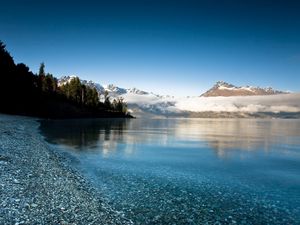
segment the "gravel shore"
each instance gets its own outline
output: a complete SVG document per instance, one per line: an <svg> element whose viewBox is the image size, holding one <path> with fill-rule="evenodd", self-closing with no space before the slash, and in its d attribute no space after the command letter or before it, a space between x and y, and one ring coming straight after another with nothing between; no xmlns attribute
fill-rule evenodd
<svg viewBox="0 0 300 225"><path fill-rule="evenodd" d="M91 186L80 174L68 166L68 159L51 148L39 133L38 130L39 123L35 119L15 116L0 115L0 224L109 224L130 224L130 221L122 217L122 215L112 209Z"/></svg>

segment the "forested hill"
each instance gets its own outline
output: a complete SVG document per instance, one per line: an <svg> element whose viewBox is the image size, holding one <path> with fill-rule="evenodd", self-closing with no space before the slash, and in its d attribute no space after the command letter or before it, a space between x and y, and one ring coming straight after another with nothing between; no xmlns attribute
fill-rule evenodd
<svg viewBox="0 0 300 225"><path fill-rule="evenodd" d="M65 118L102 117L131 117L127 112L127 105L120 99L111 103L109 98L106 94L105 102L100 102L98 94L96 90L81 83L79 79L75 79L62 86L58 87L56 78L51 74L45 72L45 64L41 64L38 74L32 73L28 67L24 63L15 64L13 58L7 50L3 42L0 41L0 112L5 113L39 117L46 118Z"/></svg>

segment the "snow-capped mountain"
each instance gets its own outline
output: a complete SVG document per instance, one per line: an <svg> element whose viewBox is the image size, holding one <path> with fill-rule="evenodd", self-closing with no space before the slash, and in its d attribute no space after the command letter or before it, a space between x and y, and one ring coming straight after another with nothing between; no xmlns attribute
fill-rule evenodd
<svg viewBox="0 0 300 225"><path fill-rule="evenodd" d="M270 87L264 88L248 86L237 87L237 86L227 83L223 81L218 81L213 87L206 92L201 95L203 97L208 97L225 96L223 97L232 96L248 96L261 95L265 95L284 94L289 92L286 92L275 90Z"/></svg>
<svg viewBox="0 0 300 225"><path fill-rule="evenodd" d="M146 95L150 93L143 91L136 88L129 88L131 89L127 89L127 93L131 93L141 95Z"/></svg>
<svg viewBox="0 0 300 225"><path fill-rule="evenodd" d="M98 83L92 82L94 81L89 81L80 79L81 83L88 86L92 88L95 88L99 94L100 95L104 95L104 94L106 90L111 98L116 98L122 95L127 94L146 95L151 94L147 92L140 90L136 88L129 88L129 89L118 87L113 84L106 85L102 85ZM60 86L70 82L71 80L75 78L80 78L77 76L71 75L73 76L65 76L61 77L58 81L58 86Z"/></svg>
<svg viewBox="0 0 300 225"><path fill-rule="evenodd" d="M99 94L103 94L105 90L105 88L101 85L92 81L89 81L80 79L81 83L88 86L92 88L95 88ZM65 85L65 84L70 82L73 79L78 78L80 77L72 75L70 76L64 76L59 79L58 80L58 86L60 86Z"/></svg>
<svg viewBox="0 0 300 225"><path fill-rule="evenodd" d="M109 95L113 97L113 96L117 96L116 97L123 94L127 93L127 90L123 88L118 87L112 84L108 84L110 85L104 85L104 89L109 93Z"/></svg>
<svg viewBox="0 0 300 225"><path fill-rule="evenodd" d="M178 113L174 106L175 102L174 97L168 96L164 96L152 93L153 92L148 92L135 88L121 88L116 86L112 84L107 85L103 85L96 83L92 81L88 81L80 79L81 83L93 88L96 88L97 92L98 92L100 101L104 101L104 94L106 90L111 100L120 97L122 97L128 105L129 110L135 115L140 114L148 113L156 115L166 115L171 114ZM72 80L78 76L62 76L58 81L58 86L64 85Z"/></svg>
<svg viewBox="0 0 300 225"><path fill-rule="evenodd" d="M219 82L211 89L200 96L190 97L184 97L164 96L140 90L136 88L121 88L114 85L102 85L91 81L81 80L82 83L91 87L95 87L98 92L100 97L100 101L103 101L104 92L107 91L111 99L122 97L127 104L129 109L134 116L141 117L145 116L164 117L174 116L177 117L261 117L295 117L300 118L300 93L291 94L275 90L271 88L262 88L246 86L244 87L237 87L231 84L224 82ZM76 76L61 77L58 82L59 86L68 82ZM213 98L207 96L214 96Z"/></svg>

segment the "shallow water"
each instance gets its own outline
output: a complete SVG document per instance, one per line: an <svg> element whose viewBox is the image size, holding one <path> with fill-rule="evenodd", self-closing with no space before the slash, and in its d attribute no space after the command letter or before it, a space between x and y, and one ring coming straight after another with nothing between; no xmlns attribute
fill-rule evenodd
<svg viewBox="0 0 300 225"><path fill-rule="evenodd" d="M115 209L137 224L282 224L300 224L300 120L224 119L169 119L145 120L141 119L123 120L100 120L41 121L41 130L49 142L56 145L60 149L71 152L80 162L74 164L107 198Z"/></svg>

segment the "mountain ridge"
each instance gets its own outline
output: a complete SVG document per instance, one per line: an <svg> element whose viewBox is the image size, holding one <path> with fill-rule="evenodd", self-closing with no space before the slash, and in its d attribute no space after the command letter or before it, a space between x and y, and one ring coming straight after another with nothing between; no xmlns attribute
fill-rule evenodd
<svg viewBox="0 0 300 225"><path fill-rule="evenodd" d="M114 98L124 94L128 93L132 93L140 95L145 95L150 93L134 87L130 88L125 88L119 87L113 84L103 85L102 85L91 80L87 81L87 80L80 79L81 78L75 75L70 75L72 76L64 76L59 79L58 80L58 86L61 86L69 82L73 79L75 78L79 78L82 83L92 88L95 88L97 91L99 95L104 95L105 91L107 91L110 96Z"/></svg>
<svg viewBox="0 0 300 225"><path fill-rule="evenodd" d="M276 90L271 87L262 88L257 86L236 86L232 84L222 81L218 81L214 86L199 96L202 97L214 97L221 96L225 97L234 96L248 96L269 95L286 94L290 92L279 91L281 90Z"/></svg>
<svg viewBox="0 0 300 225"><path fill-rule="evenodd" d="M237 86L227 82L223 81L217 81L213 86L213 87L208 90L200 95L200 97L216 97L221 96L225 97L234 96L246 96L265 95L269 95L286 94L290 93L290 92L273 89L272 87L267 87L263 88L258 86L248 86L250 85L242 86ZM78 77L83 84L87 85L92 88L95 88L99 94L99 95L103 95L106 90L113 99L121 95L127 94L148 95L152 95L156 96L160 98L170 98L174 96L165 96L142 90L135 87L129 88L125 88L119 87L113 84L103 85L90 80L89 81L81 79L78 76L73 75L69 76L65 76L61 77L58 81L58 85L60 86L64 84L74 78Z"/></svg>
<svg viewBox="0 0 300 225"><path fill-rule="evenodd" d="M209 97L202 96L184 97L164 96L140 90L136 88L121 88L114 85L103 85L90 81L83 81L82 82L92 86L96 86L99 90L100 100L103 101L104 92L108 90L111 102L115 98L122 97L127 104L128 109L132 114L138 117L202 117L200 118L213 117L215 118L220 117L224 118L233 117L276 117L276 115L281 118L286 117L300 117L300 93L289 94L285 92L278 91L271 88L262 88L246 86L244 89L261 89L269 93L265 95L226 96L228 97L221 96ZM217 82L218 87L237 89L238 87L225 82ZM58 84L66 82L66 79L61 79ZM69 76L68 79L73 78Z"/></svg>

